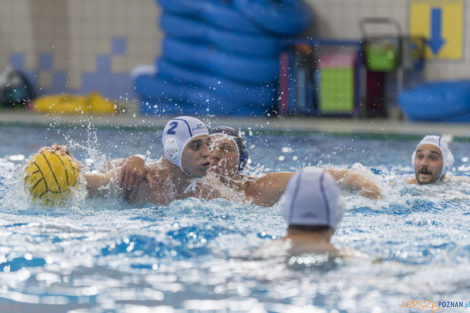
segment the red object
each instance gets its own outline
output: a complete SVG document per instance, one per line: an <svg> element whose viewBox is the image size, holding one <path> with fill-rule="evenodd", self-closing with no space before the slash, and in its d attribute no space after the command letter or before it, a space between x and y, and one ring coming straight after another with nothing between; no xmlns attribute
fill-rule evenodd
<svg viewBox="0 0 470 313"><path fill-rule="evenodd" d="M365 110L365 115L368 117L378 117L386 115L385 106L385 73L381 72L367 71L366 89Z"/></svg>

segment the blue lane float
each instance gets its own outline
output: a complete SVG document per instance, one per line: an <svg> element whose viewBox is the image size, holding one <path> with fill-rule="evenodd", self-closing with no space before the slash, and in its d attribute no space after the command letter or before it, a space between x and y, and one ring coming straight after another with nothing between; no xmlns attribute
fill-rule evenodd
<svg viewBox="0 0 470 313"><path fill-rule="evenodd" d="M171 13L179 15L191 16L199 19L207 23L227 30L258 34L262 34L266 31L255 23L246 17L231 5L218 0L157 0L157 3L165 10Z"/></svg>
<svg viewBox="0 0 470 313"><path fill-rule="evenodd" d="M183 82L188 84L192 83L221 97L225 97L227 102L231 102L234 98L242 102L260 105L267 107L274 106L275 102L276 89L275 84L265 84L257 85L240 83L221 77L199 71L189 68L179 66L161 58L157 61L158 77L177 82Z"/></svg>
<svg viewBox="0 0 470 313"><path fill-rule="evenodd" d="M434 82L425 84L418 87L402 93L399 98L399 102L401 107L407 116L409 120L418 121L451 122L470 122L470 80L464 80L462 81L456 81Z"/></svg>
<svg viewBox="0 0 470 313"><path fill-rule="evenodd" d="M167 13L163 13L160 20L161 29L168 35L180 39L187 39L212 44L224 50L245 54L253 54L259 56L271 56L278 55L283 49L282 41L278 38L273 36L267 35L262 36L250 34L245 34L238 32L233 32L216 28L213 26L192 18L175 15Z"/></svg>
<svg viewBox="0 0 470 313"><path fill-rule="evenodd" d="M201 88L192 84L182 83L177 83L171 80L156 77L152 75L141 75L136 78L135 87L143 102L148 103L143 113L152 115L177 113L194 114L238 115L249 115L256 116L265 115L269 108L263 105L245 102L240 99L224 97L214 93L207 89Z"/></svg>
<svg viewBox="0 0 470 313"><path fill-rule="evenodd" d="M279 0L275 1L269 0L233 0L234 6L247 17L267 31L270 32L281 35L295 36L304 31L308 25L312 22L313 18L312 9L302 0Z"/></svg>
<svg viewBox="0 0 470 313"><path fill-rule="evenodd" d="M163 40L163 56L174 63L221 75L221 76L250 83L260 84L273 82L277 80L279 68L277 57L266 57L260 58L235 55L213 49L208 45L196 43L184 42L168 37Z"/></svg>

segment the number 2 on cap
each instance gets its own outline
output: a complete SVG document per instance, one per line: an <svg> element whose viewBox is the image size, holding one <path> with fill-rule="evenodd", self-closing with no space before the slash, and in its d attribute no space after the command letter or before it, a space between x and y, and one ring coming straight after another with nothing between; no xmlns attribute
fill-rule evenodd
<svg viewBox="0 0 470 313"><path fill-rule="evenodd" d="M170 123L170 126L167 132L167 134L174 135L177 133L173 130L178 126L178 122L174 121L175 122Z"/></svg>

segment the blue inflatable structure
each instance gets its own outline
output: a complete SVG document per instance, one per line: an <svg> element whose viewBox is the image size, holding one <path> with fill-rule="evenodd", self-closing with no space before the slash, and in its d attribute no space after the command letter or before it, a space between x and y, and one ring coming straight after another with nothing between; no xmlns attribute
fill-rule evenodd
<svg viewBox="0 0 470 313"><path fill-rule="evenodd" d="M171 114L175 113L198 114L233 115L244 115L248 112L254 115L262 115L266 110L262 103L257 103L234 97L229 98L218 93L214 93L210 90L189 84L146 75L142 75L137 78L136 85L136 90L141 96L144 101L150 105L144 111L141 107L141 113L148 114L154 114L152 111L165 110L160 113ZM153 108L150 106L153 102L163 104L159 107ZM167 105L162 105L167 102Z"/></svg>
<svg viewBox="0 0 470 313"><path fill-rule="evenodd" d="M234 7L220 0L157 0L157 1L165 11L175 14L199 19L208 24L216 26L222 29L241 32L259 34L263 34L264 30L255 23L246 17Z"/></svg>
<svg viewBox="0 0 470 313"><path fill-rule="evenodd" d="M276 81L278 77L279 67L278 57L249 57L237 54L232 54L220 50L212 49L210 45L188 42L190 41L179 41L168 37L163 40L163 47L162 45L163 54L167 59L179 64L205 71L218 74L225 77L250 83L268 83Z"/></svg>
<svg viewBox="0 0 470 313"><path fill-rule="evenodd" d="M241 102L257 104L258 105L268 107L275 98L276 92L276 83L268 84L263 83L259 85L237 82L226 78L195 70L195 69L179 66L164 59L160 58L157 62L158 73L157 77L175 81L176 83L181 82L189 84L193 84L206 90L209 90L213 93L226 98L226 102L229 103L235 98Z"/></svg>
<svg viewBox="0 0 470 313"><path fill-rule="evenodd" d="M279 38L269 35L261 36L253 34L246 34L220 29L195 19L183 17L167 13L163 13L161 17L161 29L169 36L182 40L187 40L211 44L229 52L254 55L259 57L264 56L270 57L279 55L284 47Z"/></svg>
<svg viewBox="0 0 470 313"><path fill-rule="evenodd" d="M241 115L260 116L271 112L276 104L277 86L279 71L279 55L284 48L283 43L302 33L312 20L312 11L302 0L235 0L231 1L215 0L156 0L163 10L159 25L166 35L162 45L162 56L156 60L157 75L139 75L135 81L135 89L141 100L141 113L150 115L171 114L192 114Z"/></svg>
<svg viewBox="0 0 470 313"><path fill-rule="evenodd" d="M449 122L470 122L470 80L463 80L461 81L456 81L434 82L425 84L418 87L402 93L399 98L400 105L409 120L416 121Z"/></svg>
<svg viewBox="0 0 470 313"><path fill-rule="evenodd" d="M304 31L307 26L311 23L312 19L310 8L303 1L291 0L282 0L278 1L266 0L233 0L234 6L242 13L268 32L281 35L295 36Z"/></svg>

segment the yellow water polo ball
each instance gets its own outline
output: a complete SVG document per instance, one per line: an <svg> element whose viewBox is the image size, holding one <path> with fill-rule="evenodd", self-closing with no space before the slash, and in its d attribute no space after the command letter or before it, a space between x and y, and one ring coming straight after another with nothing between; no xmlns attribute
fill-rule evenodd
<svg viewBox="0 0 470 313"><path fill-rule="evenodd" d="M29 161L24 171L24 182L25 190L31 195L33 199L38 199L47 204L52 204L67 199L73 187L77 185L79 181L79 165L71 156L55 151L43 151L33 156Z"/></svg>

